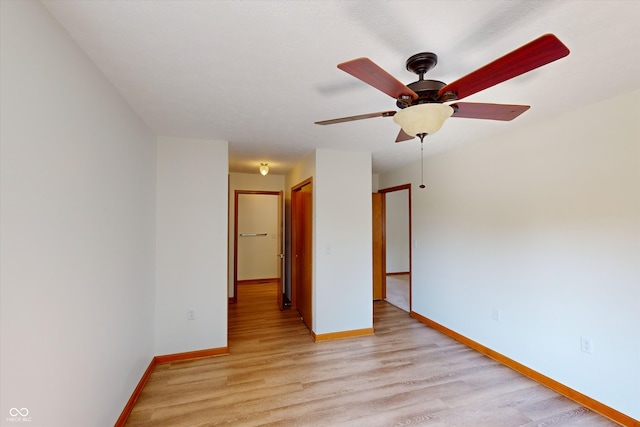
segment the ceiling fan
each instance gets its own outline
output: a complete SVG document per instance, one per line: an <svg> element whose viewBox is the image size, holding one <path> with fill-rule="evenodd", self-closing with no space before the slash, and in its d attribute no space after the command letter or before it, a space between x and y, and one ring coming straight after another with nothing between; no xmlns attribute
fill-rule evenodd
<svg viewBox="0 0 640 427"><path fill-rule="evenodd" d="M449 84L440 81L424 79L424 75L437 64L437 55L430 52L419 53L412 56L406 61L406 69L419 75L418 81L405 85L367 58L359 58L339 64L338 68L396 99L396 105L401 111L392 110L314 122L319 125L327 125L377 117L393 117L394 121L402 127L395 142L410 140L417 136L422 141L425 136L436 132L448 117L484 119L511 121L530 108L526 105L517 105L457 102L451 103L569 55L569 50L554 34L546 34L530 42Z"/></svg>

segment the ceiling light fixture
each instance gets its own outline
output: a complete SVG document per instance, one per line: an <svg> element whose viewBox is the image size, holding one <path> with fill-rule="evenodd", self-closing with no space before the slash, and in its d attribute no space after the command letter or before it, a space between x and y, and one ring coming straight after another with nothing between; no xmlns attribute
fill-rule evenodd
<svg viewBox="0 0 640 427"><path fill-rule="evenodd" d="M261 163L260 166L259 171L262 176L266 176L269 172L269 168L268 163Z"/></svg>
<svg viewBox="0 0 640 427"><path fill-rule="evenodd" d="M393 116L393 120L400 125L403 131L410 136L416 136L420 138L421 158L421 180L420 189L425 188L424 181L424 158L423 141L425 136L430 135L438 131L442 126L445 120L453 114L454 110L451 106L439 103L421 103L401 110Z"/></svg>
<svg viewBox="0 0 640 427"><path fill-rule="evenodd" d="M424 136L433 134L439 130L445 121L455 112L451 106L439 103L423 103L416 105L410 106L401 110L394 115L393 119L402 129L407 135L419 137L422 143Z"/></svg>

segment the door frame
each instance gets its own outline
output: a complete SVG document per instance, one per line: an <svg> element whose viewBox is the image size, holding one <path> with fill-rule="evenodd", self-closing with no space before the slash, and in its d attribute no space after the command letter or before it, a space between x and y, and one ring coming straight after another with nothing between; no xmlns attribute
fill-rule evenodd
<svg viewBox="0 0 640 427"><path fill-rule="evenodd" d="M312 177L310 177L291 187L291 218L290 222L291 228L291 248L290 253L291 259L290 263L291 267L291 308L297 310L298 308L298 290L300 285L298 275L299 277L298 266L296 259L296 250L298 247L299 242L298 227L298 214L299 216L296 193L309 184L313 195L313 181ZM313 227L310 231L311 246L313 249ZM313 298L313 283L311 283L311 298ZM313 217L313 205L312 207L312 219ZM311 276L313 277L313 272L311 272ZM311 325L309 325L309 329L311 330ZM313 301L312 300L311 306L312 308Z"/></svg>
<svg viewBox="0 0 640 427"><path fill-rule="evenodd" d="M409 245L409 250L408 254L409 258L409 314L412 310L412 230L412 199L411 183L386 188L378 190L379 193L383 193L383 212L385 212L382 216L383 226L383 233L382 240L383 250L386 258L386 193L401 191L404 190L408 190L408 211ZM382 298L386 300L386 261L385 261L382 285Z"/></svg>
<svg viewBox="0 0 640 427"><path fill-rule="evenodd" d="M280 247L280 254L283 254L283 216L282 214L283 210L281 205L283 201L283 191L277 191L243 190L234 190L234 245L233 282L234 296L228 299L230 303L237 303L238 299L238 282L237 278L238 270L238 201L240 195L271 195L278 196L278 231L279 235L278 239ZM279 256L280 290L282 288L284 281L283 259ZM280 301L283 297L281 291L279 294ZM282 310L282 303L278 303L279 306Z"/></svg>

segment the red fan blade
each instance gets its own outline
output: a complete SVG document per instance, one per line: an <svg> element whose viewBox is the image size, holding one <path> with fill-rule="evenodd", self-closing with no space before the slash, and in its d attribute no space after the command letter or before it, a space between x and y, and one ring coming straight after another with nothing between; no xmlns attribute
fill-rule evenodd
<svg viewBox="0 0 640 427"><path fill-rule="evenodd" d="M397 99L401 96L410 96L413 100L419 96L412 90L367 58L359 58L344 63L338 64L338 68L346 72L392 97Z"/></svg>
<svg viewBox="0 0 640 427"><path fill-rule="evenodd" d="M513 120L530 108L530 106L524 105L493 104L485 103L468 103L462 102L453 104L451 106L458 109L453 113L452 117L466 118L485 119L507 121Z"/></svg>
<svg viewBox="0 0 640 427"><path fill-rule="evenodd" d="M334 119L315 122L315 124L322 125L327 125L365 119L379 117L390 117L396 114L396 111L385 111L383 112L371 113Z"/></svg>
<svg viewBox="0 0 640 427"><path fill-rule="evenodd" d="M396 143L405 141L410 140L414 138L414 136L411 136L406 133L401 129L395 141Z"/></svg>
<svg viewBox="0 0 640 427"><path fill-rule="evenodd" d="M457 93L457 99L461 99L500 83L559 59L569 54L569 49L555 36L551 34L546 34L478 69L443 87L439 91L440 96L446 92L453 92Z"/></svg>

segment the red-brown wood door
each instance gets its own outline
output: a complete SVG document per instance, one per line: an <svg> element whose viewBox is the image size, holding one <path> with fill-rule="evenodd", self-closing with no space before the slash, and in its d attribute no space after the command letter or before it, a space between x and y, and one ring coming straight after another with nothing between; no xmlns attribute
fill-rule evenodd
<svg viewBox="0 0 640 427"><path fill-rule="evenodd" d="M386 259L385 255L386 250L384 245L385 233L384 208L385 208L385 197L384 193L372 193L372 211L373 215L372 222L372 233L373 251L372 255L373 265L373 300L375 301L384 299L386 296L384 292L386 289Z"/></svg>
<svg viewBox="0 0 640 427"><path fill-rule="evenodd" d="M310 178L292 189L292 276L293 282L292 291L293 305L297 309L308 328L312 331L312 228L313 211L312 200L312 184Z"/></svg>

